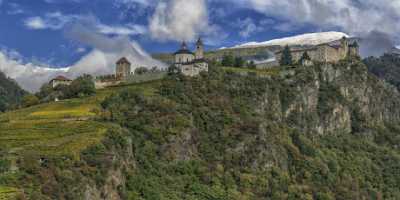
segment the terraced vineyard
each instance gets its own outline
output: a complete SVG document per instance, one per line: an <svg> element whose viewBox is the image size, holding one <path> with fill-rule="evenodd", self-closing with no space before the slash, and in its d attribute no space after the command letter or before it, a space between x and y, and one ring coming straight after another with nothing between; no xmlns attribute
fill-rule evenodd
<svg viewBox="0 0 400 200"><path fill-rule="evenodd" d="M5 200L14 199L16 198L18 194L18 190L14 188L8 187L1 187L0 185L0 200Z"/></svg>
<svg viewBox="0 0 400 200"><path fill-rule="evenodd" d="M114 93L124 89L130 89L139 90L148 95L154 94L154 85L159 84L159 81L152 82L122 86L99 90L95 96L78 99L73 99L56 102L52 102L39 105L6 113L0 115L0 152L2 159L10 161L12 171L4 174L0 174L0 200L14 199L19 190L2 183L2 180L17 180L19 176L17 165L19 159L28 155L38 155L42 157L58 157L62 156L78 160L80 159L80 153L89 147L102 141L108 128L112 125L95 120L100 110L100 104L104 98Z"/></svg>

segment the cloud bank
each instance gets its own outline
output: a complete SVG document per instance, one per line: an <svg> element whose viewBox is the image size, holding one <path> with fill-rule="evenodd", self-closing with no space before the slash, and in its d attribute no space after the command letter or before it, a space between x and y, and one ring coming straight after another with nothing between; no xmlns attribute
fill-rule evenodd
<svg viewBox="0 0 400 200"><path fill-rule="evenodd" d="M152 67L156 66L160 68L166 67L166 65L152 58L134 41L125 36L113 37L108 37L93 31L90 27L79 23L68 27L68 31L66 34L69 38L92 47L94 49L74 64L65 68L56 68L38 64L26 63L22 60L17 52L13 51L0 51L0 71L4 72L6 75L14 79L26 90L33 92L38 90L40 86L56 76L57 75L64 75L70 78L74 78L83 74L99 75L110 74L114 73L115 67L115 62L122 57L126 57L131 61L133 70L137 67L143 66L146 67Z"/></svg>
<svg viewBox="0 0 400 200"><path fill-rule="evenodd" d="M367 33L378 30L387 34L393 35L398 32L400 29L398 22L400 18L400 1L388 0L364 0L360 1L356 0L299 0L295 1L291 0L282 0L278 1L274 0L238 0L234 2L240 6L250 8L268 16L274 16L292 23L309 24L324 28L340 28L344 31L354 34L360 34Z"/></svg>
<svg viewBox="0 0 400 200"><path fill-rule="evenodd" d="M165 41L170 40L183 41L191 41L195 40L198 35L210 29L208 22L207 6L205 0L171 0L169 1L160 1L157 6L154 13L151 18L149 22L149 30L152 38L158 40Z"/></svg>

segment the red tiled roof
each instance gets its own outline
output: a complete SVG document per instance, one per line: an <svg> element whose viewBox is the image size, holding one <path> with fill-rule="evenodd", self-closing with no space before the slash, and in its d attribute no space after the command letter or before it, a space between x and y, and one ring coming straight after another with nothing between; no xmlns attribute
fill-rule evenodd
<svg viewBox="0 0 400 200"><path fill-rule="evenodd" d="M51 80L54 81L52 80L64 81L71 81L71 80L63 76L60 75L55 78Z"/></svg>
<svg viewBox="0 0 400 200"><path fill-rule="evenodd" d="M132 64L127 60L128 59L124 57L122 58L117 61L117 64L124 64L122 63Z"/></svg>

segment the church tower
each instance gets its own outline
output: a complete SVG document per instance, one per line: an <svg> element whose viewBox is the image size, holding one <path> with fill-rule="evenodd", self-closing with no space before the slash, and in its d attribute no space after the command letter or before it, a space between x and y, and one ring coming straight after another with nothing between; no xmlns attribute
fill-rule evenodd
<svg viewBox="0 0 400 200"><path fill-rule="evenodd" d="M204 48L203 43L200 37L196 43L195 59L198 60L204 59Z"/></svg>
<svg viewBox="0 0 400 200"><path fill-rule="evenodd" d="M117 61L116 66L116 77L120 78L124 78L128 77L131 73L131 63L124 57Z"/></svg>

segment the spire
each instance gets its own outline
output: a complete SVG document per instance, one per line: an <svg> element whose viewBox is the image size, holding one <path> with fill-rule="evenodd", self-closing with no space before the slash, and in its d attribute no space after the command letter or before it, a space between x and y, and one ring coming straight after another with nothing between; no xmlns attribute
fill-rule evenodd
<svg viewBox="0 0 400 200"><path fill-rule="evenodd" d="M196 45L198 46L202 46L203 44L201 37L199 37L197 42Z"/></svg>
<svg viewBox="0 0 400 200"><path fill-rule="evenodd" d="M181 50L187 50L187 45L185 41L183 41L181 45Z"/></svg>

